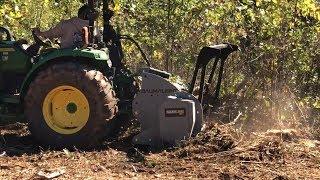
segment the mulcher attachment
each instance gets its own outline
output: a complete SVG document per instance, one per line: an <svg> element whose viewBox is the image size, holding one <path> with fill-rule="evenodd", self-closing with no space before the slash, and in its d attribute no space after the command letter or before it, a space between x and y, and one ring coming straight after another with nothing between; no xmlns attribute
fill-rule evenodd
<svg viewBox="0 0 320 180"><path fill-rule="evenodd" d="M222 76L224 63L230 53L231 53L239 48L235 45L229 44L221 44L202 48L199 55L189 91L188 93L180 86L168 80L169 74L165 72L150 68L142 69L140 75L142 79L142 84L141 89L136 95L132 105L134 114L140 123L141 125L141 133L137 135L133 138L133 143L140 145L160 146L166 144L173 145L182 140L187 139L198 134L201 131L202 127L203 110L202 103L204 92L204 83L206 67L211 59L216 58L208 82L210 84L213 78L215 70L219 60L221 59L219 75L215 97L218 98ZM202 67L200 87L200 93L198 99L192 94L196 80L197 75L200 68ZM204 93L208 92L207 87Z"/></svg>
<svg viewBox="0 0 320 180"><path fill-rule="evenodd" d="M141 132L133 138L133 143L140 145L147 145L156 147L160 147L164 145L174 145L180 141L194 136L201 131L202 125L202 107L199 101L193 95L186 92L177 84L173 83L168 80L169 74L165 72L150 68L143 68L140 74L142 81L141 90L136 95L132 104L133 108L133 112L135 116L140 123L141 127Z"/></svg>

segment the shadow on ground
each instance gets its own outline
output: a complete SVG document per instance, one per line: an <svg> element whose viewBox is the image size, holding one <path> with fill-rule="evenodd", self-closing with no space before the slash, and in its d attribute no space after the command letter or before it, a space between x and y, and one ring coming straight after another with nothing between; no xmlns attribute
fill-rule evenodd
<svg viewBox="0 0 320 180"><path fill-rule="evenodd" d="M42 146L35 141L30 133L28 129L27 124L23 123L16 123L12 124L0 124L0 155L13 156L18 156L27 155L29 156L43 152L52 150L56 150L58 151L63 149L55 149L50 147L46 147ZM124 152L129 155L135 149L131 142L133 137L138 133L137 129L138 125L132 121L128 121L128 122L124 124L120 131L116 132L113 136L104 140L99 147L95 147L94 149L85 150L86 152L95 151L102 151L110 149L110 148L115 150ZM75 147L74 149L68 149L70 152L75 151L82 150Z"/></svg>
<svg viewBox="0 0 320 180"><path fill-rule="evenodd" d="M26 124L20 123L16 123L14 124L9 124L0 126L0 152L1 154L5 154L9 156L20 156L24 154L30 155L39 153L44 149L42 148L41 148L39 144L35 143L27 128Z"/></svg>

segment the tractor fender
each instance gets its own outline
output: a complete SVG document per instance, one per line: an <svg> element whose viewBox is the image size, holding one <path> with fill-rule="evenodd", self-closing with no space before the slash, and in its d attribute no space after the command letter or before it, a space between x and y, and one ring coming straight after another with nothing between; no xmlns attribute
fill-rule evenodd
<svg viewBox="0 0 320 180"><path fill-rule="evenodd" d="M105 51L100 50L88 49L81 50L75 49L58 49L56 50L42 54L36 58L34 59L38 62L33 65L31 69L26 76L24 80L20 89L20 101L22 102L27 92L29 86L32 81L36 76L39 71L50 64L61 61L79 61L82 63L91 65L101 66L102 63L110 67L111 67L111 62L108 55Z"/></svg>

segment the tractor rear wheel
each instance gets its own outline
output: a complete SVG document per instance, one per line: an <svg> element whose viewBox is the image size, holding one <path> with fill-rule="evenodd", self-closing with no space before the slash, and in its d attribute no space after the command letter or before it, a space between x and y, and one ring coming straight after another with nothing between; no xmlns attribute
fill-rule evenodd
<svg viewBox="0 0 320 180"><path fill-rule="evenodd" d="M109 81L102 73L92 68L74 63L68 63L59 63L51 66L39 72L37 76L31 84L25 98L25 112L31 133L36 140L42 144L60 148L70 148L74 147L85 148L90 148L98 145L108 132L113 129L108 128L118 109L115 94Z"/></svg>

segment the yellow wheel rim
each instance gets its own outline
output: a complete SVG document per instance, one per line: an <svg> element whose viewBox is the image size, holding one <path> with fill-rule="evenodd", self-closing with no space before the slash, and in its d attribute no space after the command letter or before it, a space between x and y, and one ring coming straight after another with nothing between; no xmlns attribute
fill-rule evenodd
<svg viewBox="0 0 320 180"><path fill-rule="evenodd" d="M88 101L85 95L78 89L71 86L59 86L48 93L43 103L43 115L46 122L49 127L56 132L62 134L73 134L77 132L83 128L86 124L89 118L90 109Z"/></svg>

